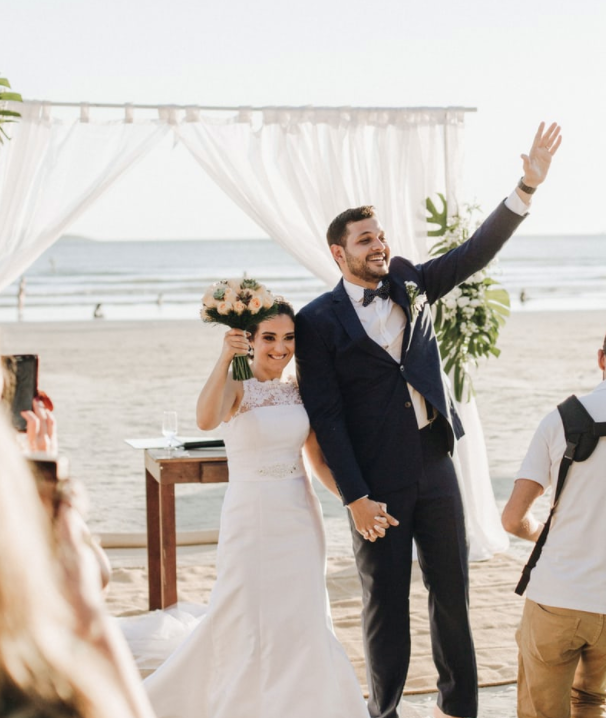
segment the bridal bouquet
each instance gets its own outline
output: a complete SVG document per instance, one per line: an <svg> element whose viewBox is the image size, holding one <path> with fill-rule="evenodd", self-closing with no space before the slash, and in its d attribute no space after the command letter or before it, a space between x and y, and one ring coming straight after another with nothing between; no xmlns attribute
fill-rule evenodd
<svg viewBox="0 0 606 718"><path fill-rule="evenodd" d="M496 346L500 330L509 314L509 294L488 273L493 262L469 278L436 303L434 325L446 374L453 372L454 393L457 401L462 401L465 394L467 401L474 392L468 369L470 364L478 365L479 358L491 355L498 357L501 352ZM432 248L430 255L438 256L464 243L479 224L473 221L473 215L479 208L475 206L467 206L463 214L448 216L446 199L440 193L443 209L439 213L431 200L427 198L428 222L438 225L438 229L427 232L429 236L442 238Z"/></svg>
<svg viewBox="0 0 606 718"><path fill-rule="evenodd" d="M274 296L265 287L252 278L223 280L216 282L207 289L202 299L201 319L205 322L225 325L231 328L247 330L273 316L276 312ZM253 377L246 355L236 355L232 361L233 377L237 380L245 380Z"/></svg>

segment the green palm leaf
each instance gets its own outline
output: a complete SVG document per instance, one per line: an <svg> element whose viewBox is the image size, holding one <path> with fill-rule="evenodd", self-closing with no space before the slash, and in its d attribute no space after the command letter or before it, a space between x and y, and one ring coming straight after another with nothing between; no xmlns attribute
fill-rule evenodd
<svg viewBox="0 0 606 718"><path fill-rule="evenodd" d="M480 278L472 277L460 285L457 293L441 298L434 306L435 311L434 324L445 372L452 373L454 393L457 401L469 400L475 392L468 369L470 365L477 365L481 357L499 356L500 351L496 346L500 330L510 313L510 301L508 292L493 278L486 276ZM426 198L427 222L437 228L428 230L428 236L441 238L432 246L430 256L439 256L464 243L469 237L473 228L472 216L477 207L467 207L463 215L458 214L449 218L446 198L441 194L437 194L442 206L439 211L431 198ZM459 297L465 297L467 302L459 302Z"/></svg>
<svg viewBox="0 0 606 718"><path fill-rule="evenodd" d="M4 142L3 138L10 139L2 126L14 122L21 116L17 111L5 109L2 104L9 101L14 102L23 102L22 97L19 93L6 91L2 88L11 88L8 78L0 77L0 145Z"/></svg>

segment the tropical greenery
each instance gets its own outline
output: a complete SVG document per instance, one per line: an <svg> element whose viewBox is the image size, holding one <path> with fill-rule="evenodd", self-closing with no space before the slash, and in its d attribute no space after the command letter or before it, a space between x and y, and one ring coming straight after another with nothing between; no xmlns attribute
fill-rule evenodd
<svg viewBox="0 0 606 718"><path fill-rule="evenodd" d="M17 120L21 115L16 111L7 109L6 104L9 101L22 102L22 98L20 94L12 91L8 80L0 75L0 144L4 143L4 139L9 139L4 126Z"/></svg>
<svg viewBox="0 0 606 718"><path fill-rule="evenodd" d="M470 365L477 365L480 357L499 356L500 351L496 346L500 330L510 312L510 304L508 292L489 275L491 264L473 275L436 303L434 323L446 374L452 373L455 397L458 401L469 400L475 392L469 372ZM475 219L479 208L473 204L465 206L463 212L449 216L445 196L438 194L442 206L439 211L429 197L426 201L428 223L435 228L428 230L428 235L440 239L432 246L431 256L438 256L466 242L480 222Z"/></svg>

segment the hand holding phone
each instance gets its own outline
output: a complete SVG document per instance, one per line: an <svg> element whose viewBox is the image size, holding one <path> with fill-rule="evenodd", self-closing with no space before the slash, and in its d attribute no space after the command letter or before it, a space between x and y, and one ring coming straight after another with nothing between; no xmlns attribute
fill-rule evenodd
<svg viewBox="0 0 606 718"><path fill-rule="evenodd" d="M2 392L2 402L9 408L13 426L17 431L26 432L27 422L21 413L25 411L33 411L34 407L33 402L38 393L38 355L9 355L1 357L2 369L4 376L4 388Z"/></svg>
<svg viewBox="0 0 606 718"><path fill-rule="evenodd" d="M26 422L27 445L30 452L42 452L48 454L56 454L57 448L56 422L53 413L45 407L44 403L40 397L36 397L33 402L33 409L31 410L22 412L22 416Z"/></svg>

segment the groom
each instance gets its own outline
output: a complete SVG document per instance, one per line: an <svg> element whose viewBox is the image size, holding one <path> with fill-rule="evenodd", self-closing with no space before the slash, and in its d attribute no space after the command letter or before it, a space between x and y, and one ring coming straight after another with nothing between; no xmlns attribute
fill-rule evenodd
<svg viewBox="0 0 606 718"><path fill-rule="evenodd" d="M469 625L467 548L462 504L456 476L450 455L463 430L443 381L438 346L432 324L430 305L491 261L524 218L535 190L546 178L552 158L561 143L560 128L553 123L547 131L541 123L528 155L522 155L524 174L516 189L484 222L467 243L419 266L400 256L390 260L389 240L372 206L348 209L333 220L327 234L330 250L344 277L337 286L302 309L296 321L296 352L301 395L321 447L349 511L355 556L363 591L363 624L371 718L395 718L407 675L410 656L409 601L413 537L417 545L419 562L428 591L433 658L439 674L437 716L477 716L477 677L473 642Z"/></svg>

